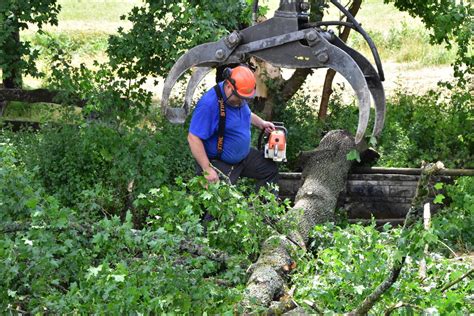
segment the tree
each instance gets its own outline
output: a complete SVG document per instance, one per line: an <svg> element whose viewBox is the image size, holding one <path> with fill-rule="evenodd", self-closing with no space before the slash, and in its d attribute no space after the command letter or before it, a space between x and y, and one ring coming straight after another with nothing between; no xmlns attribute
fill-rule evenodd
<svg viewBox="0 0 474 316"><path fill-rule="evenodd" d="M133 8L129 15L120 17L132 21L133 27L129 30L119 29L119 34L110 38L108 52L113 67L118 71L119 75L125 78L134 78L138 75L149 76L165 76L177 58L190 48L202 43L217 40L230 30L241 28L242 23L248 24L250 20L250 8L245 1L239 1L225 0L221 1L203 0L199 1L194 0L167 1L163 0L146 0L144 6Z"/></svg>
<svg viewBox="0 0 474 316"><path fill-rule="evenodd" d="M62 7L55 0L37 0L25 1L5 0L0 3L0 67L3 73L3 83L5 88L20 88L22 84L22 75L29 74L37 77L39 73L34 62L38 56L38 51L31 48L29 41L21 41L20 36L20 31L29 28L28 23L36 24L40 33L44 24L58 25L57 15Z"/></svg>

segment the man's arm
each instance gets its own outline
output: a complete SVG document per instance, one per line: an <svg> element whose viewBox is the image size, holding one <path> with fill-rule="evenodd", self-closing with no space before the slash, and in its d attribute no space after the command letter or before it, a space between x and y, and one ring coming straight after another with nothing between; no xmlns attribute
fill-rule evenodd
<svg viewBox="0 0 474 316"><path fill-rule="evenodd" d="M265 133L269 133L276 129L275 128L274 124L272 122L266 121L261 118L257 115L253 113L251 113L251 124L260 129L265 129Z"/></svg>
<svg viewBox="0 0 474 316"><path fill-rule="evenodd" d="M212 183L214 182L218 182L219 178L216 171L210 166L210 162L205 151L203 142L200 138L196 136L189 132L187 137L190 149L195 159L202 169L205 177L208 181Z"/></svg>

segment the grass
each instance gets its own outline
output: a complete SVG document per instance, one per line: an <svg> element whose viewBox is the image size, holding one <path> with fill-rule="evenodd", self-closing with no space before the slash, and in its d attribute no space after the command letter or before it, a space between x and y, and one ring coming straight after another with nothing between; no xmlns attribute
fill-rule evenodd
<svg viewBox="0 0 474 316"><path fill-rule="evenodd" d="M383 32L373 29L366 29L373 40L376 44L382 59L399 63L409 63L417 66L420 68L426 66L446 65L452 63L455 57L455 49L447 50L443 45L431 45L429 34L423 27L402 22L398 28L391 28L387 32ZM362 37L358 34L352 33L349 39L349 45L359 51L366 56L370 56L370 49Z"/></svg>
<svg viewBox="0 0 474 316"><path fill-rule="evenodd" d="M9 102L3 114L2 119L11 120L23 121L40 122L45 122L56 121L61 120L66 118L65 114L69 114L73 113L77 115L80 113L81 109L77 107L67 107L67 108L62 105L51 104L47 103L36 103L32 104L20 102Z"/></svg>
<svg viewBox="0 0 474 316"><path fill-rule="evenodd" d="M59 15L59 21L87 21L99 24L102 22L109 22L120 23L120 16L125 14L131 10L135 6L140 6L143 2L139 0L60 0L57 2L61 5L62 9ZM100 30L100 26L98 25L98 30Z"/></svg>

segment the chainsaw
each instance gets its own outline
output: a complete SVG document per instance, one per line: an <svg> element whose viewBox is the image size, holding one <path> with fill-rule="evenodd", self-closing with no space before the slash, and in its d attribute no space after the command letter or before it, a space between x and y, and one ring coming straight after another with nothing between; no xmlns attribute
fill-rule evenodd
<svg viewBox="0 0 474 316"><path fill-rule="evenodd" d="M268 159L279 162L286 162L286 148L287 130L282 122L272 122L275 126L275 130L268 134L263 130L261 132L259 136L258 143L258 149L262 151L262 141L266 142L265 143L264 150L264 157Z"/></svg>

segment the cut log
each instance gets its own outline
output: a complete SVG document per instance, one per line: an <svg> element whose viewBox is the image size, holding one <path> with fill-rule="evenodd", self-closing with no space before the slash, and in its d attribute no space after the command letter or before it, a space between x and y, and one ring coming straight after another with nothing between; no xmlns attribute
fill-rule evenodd
<svg viewBox="0 0 474 316"><path fill-rule="evenodd" d="M303 183L297 194L294 207L290 210L282 221L289 232L287 236L279 235L270 237L264 244L258 260L249 270L251 274L242 303L245 308L250 309L255 305L267 307L285 293L285 282L287 275L295 266L293 258L294 251L298 247L305 249L311 229L317 224L335 220L335 210L339 194L344 190L347 176L352 163L345 158L349 152L356 148L354 138L347 131L337 130L328 133L322 140L317 149L306 155L306 162L302 172Z"/></svg>

